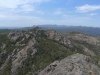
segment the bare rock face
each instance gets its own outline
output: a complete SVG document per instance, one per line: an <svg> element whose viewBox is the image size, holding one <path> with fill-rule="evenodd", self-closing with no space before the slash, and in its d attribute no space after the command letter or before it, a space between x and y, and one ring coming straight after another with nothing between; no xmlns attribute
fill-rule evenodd
<svg viewBox="0 0 100 75"><path fill-rule="evenodd" d="M95 38L91 36L84 34L80 33L82 34L78 33L80 34L75 34L72 36L68 36L68 38L69 38L76 41L86 43L94 45L98 45L99 44L99 40L98 40Z"/></svg>
<svg viewBox="0 0 100 75"><path fill-rule="evenodd" d="M84 49L83 49L88 55L95 56L95 53L91 50L90 50L87 48L83 46Z"/></svg>
<svg viewBox="0 0 100 75"><path fill-rule="evenodd" d="M24 62L25 62L28 56L27 54L27 50L31 48L35 45L36 41L34 37L33 39L30 40L26 46L15 55L13 56L15 57L12 57L16 59L13 59L13 60L12 63L11 71L12 75L15 73L16 73L17 69L20 67L24 66ZM34 54L35 54L35 53L34 52Z"/></svg>
<svg viewBox="0 0 100 75"><path fill-rule="evenodd" d="M72 55L67 57L64 59L60 61L56 61L45 68L44 67L44 71L43 69L38 75L100 75L100 68L96 66L94 61L92 61L90 57L77 53L77 54Z"/></svg>
<svg viewBox="0 0 100 75"><path fill-rule="evenodd" d="M25 34L25 36L28 40L31 36L29 34Z"/></svg>
<svg viewBox="0 0 100 75"><path fill-rule="evenodd" d="M98 61L98 65L100 65L100 61Z"/></svg>
<svg viewBox="0 0 100 75"><path fill-rule="evenodd" d="M49 30L48 29L45 33L49 39L53 40L62 44L69 46L70 45L71 46L72 45L70 40L68 39L66 39L68 38L62 35L56 31L55 31L52 29Z"/></svg>
<svg viewBox="0 0 100 75"><path fill-rule="evenodd" d="M5 49L7 45L3 43L2 42L2 47L0 48Z"/></svg>
<svg viewBox="0 0 100 75"><path fill-rule="evenodd" d="M47 34L48 38L53 40L58 41L61 39L61 35L57 32L52 29L50 29L46 31L46 36Z"/></svg>
<svg viewBox="0 0 100 75"><path fill-rule="evenodd" d="M20 31L13 31L8 34L8 38L14 41L16 41L19 37L23 36L23 33Z"/></svg>

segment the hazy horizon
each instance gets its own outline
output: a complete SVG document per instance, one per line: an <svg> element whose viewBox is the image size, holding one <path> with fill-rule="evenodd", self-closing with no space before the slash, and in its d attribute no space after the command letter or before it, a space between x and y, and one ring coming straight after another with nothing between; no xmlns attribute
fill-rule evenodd
<svg viewBox="0 0 100 75"><path fill-rule="evenodd" d="M71 25L63 25L51 24L44 24L40 25L37 25L25 26L20 27L22 26L7 26L9 27L5 26L6 27L0 26L0 29L14 29L25 28L30 27L28 28L33 27L38 27L36 26L43 27L41 26L50 27L54 27L52 26L57 27L87 27L100 28L100 27L97 27L93 26L95 27L91 26L87 26L75 25L77 26Z"/></svg>

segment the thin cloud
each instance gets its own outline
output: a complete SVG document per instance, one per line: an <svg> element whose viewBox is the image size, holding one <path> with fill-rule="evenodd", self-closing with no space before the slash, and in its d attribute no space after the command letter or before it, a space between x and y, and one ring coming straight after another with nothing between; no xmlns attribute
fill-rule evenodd
<svg viewBox="0 0 100 75"><path fill-rule="evenodd" d="M67 5L72 3L76 0L67 0Z"/></svg>
<svg viewBox="0 0 100 75"><path fill-rule="evenodd" d="M21 6L21 9L24 11L29 12L34 10L34 7L31 5L27 5L29 4Z"/></svg>
<svg viewBox="0 0 100 75"><path fill-rule="evenodd" d="M70 16L63 14L63 18L68 18Z"/></svg>
<svg viewBox="0 0 100 75"><path fill-rule="evenodd" d="M98 14L96 13L93 13L89 14L86 15L90 16L94 16Z"/></svg>
<svg viewBox="0 0 100 75"><path fill-rule="evenodd" d="M50 0L0 0L0 8L16 8L21 5L30 4L34 4L48 1Z"/></svg>
<svg viewBox="0 0 100 75"><path fill-rule="evenodd" d="M19 7L17 6L29 3L27 0L0 0L0 8L2 9L3 8L7 9L7 8L11 9L14 8L12 9ZM30 1L31 0L29 0L29 1Z"/></svg>
<svg viewBox="0 0 100 75"><path fill-rule="evenodd" d="M1 13L0 16L1 21L7 21L1 24L6 26L6 24L9 25L14 26L12 25L18 26L16 25L20 26L24 26L22 25L27 26L34 24L38 25L41 24L58 24L59 25L66 24L69 25L67 24L71 25L69 24L74 25L78 25L86 23L89 21L91 21L91 17L85 16L87 17L83 16L85 17L75 16L69 16L65 15L63 16L67 18L63 18L62 20L48 20L34 16L25 16L13 14L8 14L10 15L6 14Z"/></svg>
<svg viewBox="0 0 100 75"><path fill-rule="evenodd" d="M55 10L54 13L55 14L57 14L58 15L63 13L61 9L59 8Z"/></svg>
<svg viewBox="0 0 100 75"><path fill-rule="evenodd" d="M77 6L76 8L77 12L82 12L83 13L92 11L99 10L100 10L100 5L91 5L87 4L82 6Z"/></svg>
<svg viewBox="0 0 100 75"><path fill-rule="evenodd" d="M51 0L0 0L0 10L10 9L9 10L9 11L12 10L12 9L18 11L16 10L20 11L18 10L23 11L28 11L26 12L33 11L35 7L35 6L43 2L47 2Z"/></svg>
<svg viewBox="0 0 100 75"><path fill-rule="evenodd" d="M72 11L69 11L65 8L57 8L57 9L53 11L53 14L60 15L64 15L72 13Z"/></svg>

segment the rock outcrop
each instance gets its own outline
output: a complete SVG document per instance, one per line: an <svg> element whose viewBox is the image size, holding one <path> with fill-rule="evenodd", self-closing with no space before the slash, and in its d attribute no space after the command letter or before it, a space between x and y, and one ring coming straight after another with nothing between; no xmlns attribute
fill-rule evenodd
<svg viewBox="0 0 100 75"><path fill-rule="evenodd" d="M59 41L61 39L61 35L57 32L51 29L46 31L46 35L47 35L49 39L54 39L52 40Z"/></svg>
<svg viewBox="0 0 100 75"><path fill-rule="evenodd" d="M56 61L45 68L43 68L45 69L41 71L38 75L100 75L100 68L96 66L94 61L88 56L82 55L84 54L77 54L79 53L72 55L67 57L60 61Z"/></svg>
<svg viewBox="0 0 100 75"><path fill-rule="evenodd" d="M36 41L34 37L33 39L28 42L27 46L26 46L15 55L11 58L13 58L12 61L12 65L11 69L12 75L17 72L15 71L20 67L24 66L24 63L27 59L28 55L27 54L27 50L31 48L35 45ZM36 50L34 53L35 55Z"/></svg>
<svg viewBox="0 0 100 75"><path fill-rule="evenodd" d="M99 40L91 36L85 34L79 33L77 33L72 35L66 36L71 39L79 42L86 43L94 45L96 45L100 44Z"/></svg>
<svg viewBox="0 0 100 75"><path fill-rule="evenodd" d="M91 50L90 50L87 48L83 46L84 49L83 49L88 55L95 56L95 53Z"/></svg>
<svg viewBox="0 0 100 75"><path fill-rule="evenodd" d="M66 46L71 49L75 48L74 47L72 44L72 43L67 37L67 36L62 35L58 32L53 30L54 29L49 29L51 30L47 30L45 33L49 39L53 40L60 43L65 45Z"/></svg>
<svg viewBox="0 0 100 75"><path fill-rule="evenodd" d="M7 45L3 43L2 42L2 47L0 48L5 49Z"/></svg>
<svg viewBox="0 0 100 75"><path fill-rule="evenodd" d="M8 34L8 38L14 41L16 41L19 37L23 36L23 33L20 31L12 31Z"/></svg>

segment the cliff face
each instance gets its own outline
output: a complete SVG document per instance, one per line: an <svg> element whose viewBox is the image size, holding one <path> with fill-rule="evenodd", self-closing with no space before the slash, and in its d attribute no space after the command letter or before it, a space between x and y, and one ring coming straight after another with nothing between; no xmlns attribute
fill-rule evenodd
<svg viewBox="0 0 100 75"><path fill-rule="evenodd" d="M97 66L100 66L100 42L99 37L95 37L87 35L83 33L75 33L77 32L71 33L73 32L64 34L51 29L49 30L41 30L41 28L36 27L36 28L25 31L11 31L10 33L6 34L0 34L0 75L100 75L100 68ZM69 56L70 55L72 56ZM52 63L53 62L55 63Z"/></svg>

